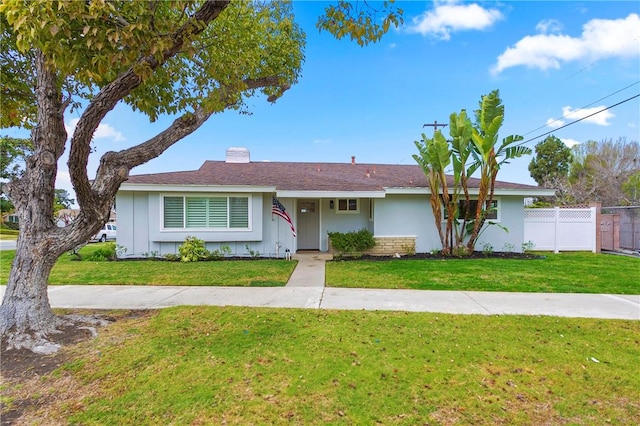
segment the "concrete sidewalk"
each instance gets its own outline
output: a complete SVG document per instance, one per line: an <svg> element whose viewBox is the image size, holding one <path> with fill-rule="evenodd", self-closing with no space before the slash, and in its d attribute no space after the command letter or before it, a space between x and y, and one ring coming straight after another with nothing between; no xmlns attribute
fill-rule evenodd
<svg viewBox="0 0 640 426"><path fill-rule="evenodd" d="M180 286L126 286L118 285L106 286L66 285L48 286L50 304L54 308L118 309L156 309L181 305L237 306L355 310L376 310L493 315L544 315L548 316L640 320L640 295L559 294L455 291L397 290L324 288L325 262L331 256L321 253L295 254L298 264L285 287L202 287ZM6 286L0 286L0 298L4 296Z"/></svg>
<svg viewBox="0 0 640 426"><path fill-rule="evenodd" d="M467 314L498 315L508 314L640 320L640 295L559 294L451 291L350 289L314 287L286 287L264 288L229 287L143 286L103 286L64 285L49 287L50 305L54 308L120 309L155 309L183 305L237 306L263 307L362 310L379 310ZM4 296L5 286L0 286L0 296Z"/></svg>

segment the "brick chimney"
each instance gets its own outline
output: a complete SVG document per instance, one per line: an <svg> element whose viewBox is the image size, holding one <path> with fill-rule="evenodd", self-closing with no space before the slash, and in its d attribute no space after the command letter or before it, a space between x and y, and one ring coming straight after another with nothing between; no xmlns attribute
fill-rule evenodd
<svg viewBox="0 0 640 426"><path fill-rule="evenodd" d="M355 164L355 158L356 158L355 156L351 156L351 164Z"/></svg>

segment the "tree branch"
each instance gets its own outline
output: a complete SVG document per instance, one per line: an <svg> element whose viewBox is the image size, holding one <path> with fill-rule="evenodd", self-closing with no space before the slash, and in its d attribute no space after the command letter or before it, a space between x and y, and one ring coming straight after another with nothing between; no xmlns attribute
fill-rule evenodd
<svg viewBox="0 0 640 426"><path fill-rule="evenodd" d="M121 74L112 82L103 87L90 103L78 122L72 139L68 165L71 178L77 197L77 201L81 208L89 206L95 202L98 195L92 191L87 174L87 168L88 158L91 150L90 143L97 128L108 112L112 110L118 102L128 95L142 83L142 78L136 74L133 66ZM142 65L152 70L156 69L180 52L187 39L204 31L209 23L217 18L220 14L229 4L230 0L207 0L197 12L174 33L173 37L174 43L161 54L160 59L150 55L140 59L136 66Z"/></svg>
<svg viewBox="0 0 640 426"><path fill-rule="evenodd" d="M214 94L224 101L224 106L218 111L211 111L201 107L197 107L194 112L185 114L175 120L167 129L150 139L133 147L117 152L108 152L103 155L92 188L99 197L113 197L122 182L127 180L129 172L132 168L145 163L157 157L170 147L199 128L203 124L215 113L225 110L238 102L238 91L230 88L221 88ZM280 87L280 94L289 89L289 85L280 83L281 79L273 76L256 79L247 79L243 81L245 86L244 90L249 90L272 86ZM273 101L272 96L268 100Z"/></svg>

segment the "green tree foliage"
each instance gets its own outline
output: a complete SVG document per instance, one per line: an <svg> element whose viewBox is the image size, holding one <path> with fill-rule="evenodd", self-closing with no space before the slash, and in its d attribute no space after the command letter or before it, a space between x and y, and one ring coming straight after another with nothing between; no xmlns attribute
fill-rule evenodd
<svg viewBox="0 0 640 426"><path fill-rule="evenodd" d="M569 170L573 157L571 149L564 144L560 139L550 134L546 139L535 146L535 156L531 161L528 167L531 177L537 182L539 186L549 187L553 187L554 183L567 178Z"/></svg>
<svg viewBox="0 0 640 426"><path fill-rule="evenodd" d="M325 14L319 18L316 26L321 30L325 30L332 34L338 39L349 36L351 40L356 42L361 46L380 40L392 25L396 27L403 23L403 10L393 6L393 0L383 2L379 11L366 1L348 1L342 0L335 4L330 5L325 8Z"/></svg>
<svg viewBox="0 0 640 426"><path fill-rule="evenodd" d="M298 81L304 57L305 35L294 20L291 3L286 1L220 0L146 1L115 0L75 1L25 0L4 0L0 5L0 79L3 107L0 111L0 126L31 128L32 153L22 175L13 179L5 187L23 227L18 240L18 248L0 311L0 332L8 335L11 347L34 347L60 324L51 311L47 297L47 282L50 271L59 256L89 239L107 220L117 190L132 169L158 156L178 141L195 131L214 114L229 110L247 111L247 98L262 94L273 103ZM155 120L162 114L172 114L176 119L159 134L133 147L103 154L95 178L88 177L87 166L95 131L109 111L121 102ZM376 40L393 24L399 22L401 11L386 3L378 12L364 2L354 9L343 1L326 13L332 13L330 20L319 19L318 27L340 37L346 34L361 44ZM52 221L58 160L65 151L69 154L68 167L80 212L69 226L58 228ZM79 119L72 135L68 135L64 125L66 113L76 108Z"/></svg>
<svg viewBox="0 0 640 426"><path fill-rule="evenodd" d="M4 186L6 182L22 175L24 171L26 157L32 153L32 145L29 139L14 138L6 136L0 136L0 212L12 212L14 209L14 205L5 193ZM4 67L3 63L0 67Z"/></svg>
<svg viewBox="0 0 640 426"><path fill-rule="evenodd" d="M622 185L622 190L628 201L630 205L640 205L640 170L638 170L629 177Z"/></svg>
<svg viewBox="0 0 640 426"><path fill-rule="evenodd" d="M495 184L500 168L510 160L531 153L531 149L515 144L522 140L522 136L516 135L507 136L498 144L498 133L504 119L504 107L499 96L499 91L495 90L481 98L479 109L475 111L475 123L471 122L464 109L459 113L451 113L449 125L449 141L445 138L441 131L435 131L433 139L422 134L422 140L414 142L420 154L412 156L424 171L429 181L431 195L430 200L435 223L441 240L443 255L465 255L474 252L476 241L484 226L493 201ZM475 211L471 208L472 204L469 189L469 178L475 173L479 173L479 187ZM453 176L449 177L444 173L449 164L453 164ZM460 206L462 202L464 216L459 220ZM443 215L446 211L446 227L442 229Z"/></svg>
<svg viewBox="0 0 640 426"><path fill-rule="evenodd" d="M28 139L14 138L6 136L0 136L0 180L10 180L20 176L24 171L26 157L32 153L33 148L30 140Z"/></svg>
<svg viewBox="0 0 640 426"><path fill-rule="evenodd" d="M54 208L54 212L63 209L69 209L75 203L74 199L70 198L70 194L66 190L62 189L55 189Z"/></svg>

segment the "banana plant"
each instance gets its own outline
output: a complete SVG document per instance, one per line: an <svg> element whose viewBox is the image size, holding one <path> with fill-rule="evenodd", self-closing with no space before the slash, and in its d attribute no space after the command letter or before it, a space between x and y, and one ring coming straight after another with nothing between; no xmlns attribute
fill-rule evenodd
<svg viewBox="0 0 640 426"><path fill-rule="evenodd" d="M459 113L452 113L450 116L449 127L452 163L453 163L453 191L448 212L447 230L453 234L449 237L456 250L463 244L468 216L464 217L462 223L458 223L459 204L461 193L464 197L465 207L464 211L469 212L470 200L468 188L468 179L474 171L469 169L467 164L473 151L472 137L473 127L472 123L467 115L466 110L462 109Z"/></svg>
<svg viewBox="0 0 640 426"><path fill-rule="evenodd" d="M507 164L512 159L531 154L530 148L513 144L524 140L521 135L510 135L502 139L500 145L496 148L498 141L498 134L504 120L504 113L505 109L499 96L499 91L495 90L481 97L479 109L475 111L476 122L472 132L473 154L476 162L470 167L472 171L479 170L480 176L480 182L478 192L478 199L473 226L466 246L471 253L474 249L479 233L485 221L485 211L490 208L494 195L495 183L499 169L503 164Z"/></svg>
<svg viewBox="0 0 640 426"><path fill-rule="evenodd" d="M451 161L451 152L447 141L439 130L434 133L434 138L429 138L424 134L422 134L422 140L414 142L419 153L413 155L414 160L420 165L427 177L431 195L430 201L436 228L440 237L443 253L448 253L450 250L448 235L442 228L443 213L442 204L446 206L449 204L449 196L445 170ZM442 198L440 195L442 187Z"/></svg>

